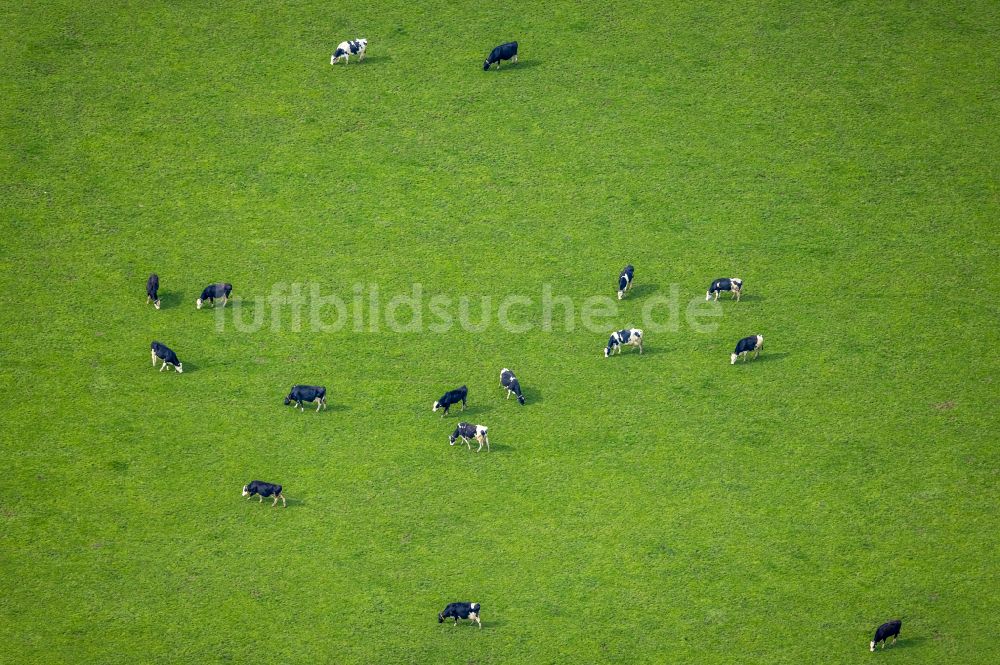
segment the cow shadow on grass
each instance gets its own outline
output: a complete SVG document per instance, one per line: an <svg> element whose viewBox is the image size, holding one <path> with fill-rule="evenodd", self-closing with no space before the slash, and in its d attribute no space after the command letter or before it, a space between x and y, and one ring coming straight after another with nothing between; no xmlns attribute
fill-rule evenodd
<svg viewBox="0 0 1000 665"><path fill-rule="evenodd" d="M750 365L762 362L774 362L783 360L791 354L787 352L767 353L766 351L762 351L761 355L754 359L748 359L745 361L741 359L737 359L736 365Z"/></svg>
<svg viewBox="0 0 1000 665"><path fill-rule="evenodd" d="M651 295L659 290L658 284L646 283L640 283L640 284L633 286L629 291L623 300L627 301L633 298L642 298Z"/></svg>
<svg viewBox="0 0 1000 665"><path fill-rule="evenodd" d="M494 73L502 73L511 71L511 72L523 69L529 69L541 65L543 61L537 59L523 60L519 59L518 63L511 64L506 62L498 71L494 66L490 71ZM480 63L480 69L482 66Z"/></svg>
<svg viewBox="0 0 1000 665"><path fill-rule="evenodd" d="M525 400L525 406L545 402L541 391L537 388L525 389L522 388L522 394ZM515 399L513 396L511 400Z"/></svg>
<svg viewBox="0 0 1000 665"><path fill-rule="evenodd" d="M177 307L182 305L182 294L178 292L165 292L161 291L157 294L160 299L161 310L171 308ZM192 300L192 305L195 303Z"/></svg>
<svg viewBox="0 0 1000 665"><path fill-rule="evenodd" d="M884 650L887 652L899 649L919 648L927 639L925 636L917 636L906 638L900 637L897 641L895 645L887 645ZM883 650L880 645L876 645L876 652Z"/></svg>

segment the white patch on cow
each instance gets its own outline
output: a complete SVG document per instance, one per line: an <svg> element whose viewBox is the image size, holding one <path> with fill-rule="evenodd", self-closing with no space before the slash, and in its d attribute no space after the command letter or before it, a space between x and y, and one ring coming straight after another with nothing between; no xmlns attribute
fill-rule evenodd
<svg viewBox="0 0 1000 665"><path fill-rule="evenodd" d="M244 485L242 489L242 496L246 496L249 495L249 492L247 488L248 486Z"/></svg>
<svg viewBox="0 0 1000 665"><path fill-rule="evenodd" d="M201 298L198 298L196 301L196 308L200 310L202 307L203 302Z"/></svg>
<svg viewBox="0 0 1000 665"><path fill-rule="evenodd" d="M735 363L737 359L738 355L736 353L732 353L731 356L731 365Z"/></svg>
<svg viewBox="0 0 1000 665"><path fill-rule="evenodd" d="M182 364L183 363L179 363L175 368L178 373L183 373Z"/></svg>
<svg viewBox="0 0 1000 665"><path fill-rule="evenodd" d="M875 648L875 642L873 639L870 644L870 651L873 652L874 652Z"/></svg>

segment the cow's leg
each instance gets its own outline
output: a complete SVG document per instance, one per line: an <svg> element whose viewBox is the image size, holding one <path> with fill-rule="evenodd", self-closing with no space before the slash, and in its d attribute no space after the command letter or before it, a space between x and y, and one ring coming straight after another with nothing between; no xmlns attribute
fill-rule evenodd
<svg viewBox="0 0 1000 665"><path fill-rule="evenodd" d="M287 507L286 500L285 502L285 497L283 497L283 494L279 494L278 496L280 497L283 503L283 507Z"/></svg>
<svg viewBox="0 0 1000 665"><path fill-rule="evenodd" d="M317 406L316 411L318 412L322 406L322 401L321 399L317 399Z"/></svg>
<svg viewBox="0 0 1000 665"><path fill-rule="evenodd" d="M151 355L152 365L155 367L156 358L155 351L151 351Z"/></svg>
<svg viewBox="0 0 1000 665"><path fill-rule="evenodd" d="M258 495L259 497L259 503L262 503L263 495Z"/></svg>
<svg viewBox="0 0 1000 665"><path fill-rule="evenodd" d="M228 296L224 296L223 299L223 307L224 309L228 301Z"/></svg>
<svg viewBox="0 0 1000 665"><path fill-rule="evenodd" d="M464 413L464 411L466 407L466 399L463 398L462 403L462 410Z"/></svg>
<svg viewBox="0 0 1000 665"><path fill-rule="evenodd" d="M272 505L272 507L275 507L278 500L279 499L279 495L275 495L274 498Z"/></svg>
<svg viewBox="0 0 1000 665"><path fill-rule="evenodd" d="M510 389L508 389L507 392L507 399L509 400L511 393Z"/></svg>
<svg viewBox="0 0 1000 665"><path fill-rule="evenodd" d="M151 299L151 298L148 294L146 304L150 304L149 303Z"/></svg>
<svg viewBox="0 0 1000 665"><path fill-rule="evenodd" d="M165 360L159 371L162 372L167 366L167 364Z"/></svg>
<svg viewBox="0 0 1000 665"><path fill-rule="evenodd" d="M487 452L490 452L490 445L488 440L488 436L484 438L487 450Z"/></svg>
<svg viewBox="0 0 1000 665"><path fill-rule="evenodd" d="M463 437L463 438L467 444L468 449L471 451L471 444L469 439L465 437Z"/></svg>
<svg viewBox="0 0 1000 665"><path fill-rule="evenodd" d="M476 437L479 445L476 452L480 452L483 446L483 439L480 437Z"/></svg>
<svg viewBox="0 0 1000 665"><path fill-rule="evenodd" d="M297 404L300 409L300 411L304 412L304 407L301 400L299 400L298 399Z"/></svg>

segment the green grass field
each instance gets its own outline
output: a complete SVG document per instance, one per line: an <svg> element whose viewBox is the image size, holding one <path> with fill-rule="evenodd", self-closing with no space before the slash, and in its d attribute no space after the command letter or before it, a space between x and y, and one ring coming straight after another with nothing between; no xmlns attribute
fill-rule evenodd
<svg viewBox="0 0 1000 665"><path fill-rule="evenodd" d="M0 663L824 663L994 663L1000 660L998 562L1000 190L1000 5L994 2L525 3L109 2L31 1L0 6L0 220L0 393L4 410L0 447ZM350 301L355 284L376 285L384 303L419 282L425 296L500 300L513 293L533 299L513 311L520 322L538 322L544 286L576 303L613 292L623 264L636 265L636 289L599 328L513 333L494 322L481 332L361 330L314 332L285 308L256 331L241 330L232 317L266 313L274 284L315 284ZM646 353L601 357L610 330L640 324L644 305L679 292L681 316L714 278L733 275L747 282L742 303L722 299L714 331L647 330ZM280 403L292 383L326 384L330 409L302 414ZM459 418L489 425L493 452L477 454L446 442ZM454 599L482 602L484 628L439 626L435 614ZM284 484L288 509L243 502L239 487L256 478ZM232 281L236 303L222 314L193 307L204 284ZM439 394L466 382L471 409L443 420L429 409ZM481 63L492 45L519 40L520 63L484 74ZM153 338L169 344L184 362L184 374L152 370L148 347ZM337 42L360 36L370 40L366 62L329 66ZM729 366L735 340L758 332L767 339L760 361ZM867 653L874 627L901 616L902 640L880 654ZM496 377L504 365L518 372L528 406L504 400ZM161 276L162 311L144 304L144 282L153 270Z"/></svg>

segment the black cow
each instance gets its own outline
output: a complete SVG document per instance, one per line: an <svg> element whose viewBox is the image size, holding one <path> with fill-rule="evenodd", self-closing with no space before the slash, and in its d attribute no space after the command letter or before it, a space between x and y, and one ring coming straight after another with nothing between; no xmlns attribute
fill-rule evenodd
<svg viewBox="0 0 1000 665"><path fill-rule="evenodd" d="M507 400L511 394L516 395L518 402L522 405L526 404L518 380L511 370L507 368L502 368L500 375L500 387L507 389Z"/></svg>
<svg viewBox="0 0 1000 665"><path fill-rule="evenodd" d="M447 604L443 612L438 613L438 619L439 623L443 623L447 618L454 618L454 627L460 619L473 621L482 629L480 617L481 603L457 602Z"/></svg>
<svg viewBox="0 0 1000 665"><path fill-rule="evenodd" d="M438 400L434 402L432 412L436 412L439 408L443 408L442 418L447 415L451 405L457 404L458 402L462 402L462 411L466 409L468 391L466 386L464 385L456 389L447 392Z"/></svg>
<svg viewBox="0 0 1000 665"><path fill-rule="evenodd" d="M509 42L496 47L492 50L483 66L484 71L488 71L495 62L499 70L501 60L512 60L515 64L517 61L518 42Z"/></svg>
<svg viewBox="0 0 1000 665"><path fill-rule="evenodd" d="M155 369L155 363L158 358L164 362L160 369L161 373L169 363L178 373L183 373L182 364L175 353L165 345L154 340L151 344L151 355L152 363Z"/></svg>
<svg viewBox="0 0 1000 665"><path fill-rule="evenodd" d="M892 644L894 645L901 629L901 620L894 620L885 623L878 627L876 631L873 639L870 644L870 651L874 652L876 644L881 642L884 650L885 643L888 638L892 637Z"/></svg>
<svg viewBox="0 0 1000 665"><path fill-rule="evenodd" d="M255 480L242 487L242 494L248 500L254 495L259 495L259 504L266 497L275 496L271 507L274 507L280 498L284 507L288 507L282 493L282 486L277 484L268 483L263 481Z"/></svg>
<svg viewBox="0 0 1000 665"><path fill-rule="evenodd" d="M714 293L715 300L717 300L720 293L724 291L730 291L735 299L739 302L741 294L743 282L740 278L732 277L734 278L721 278L713 281L706 295L706 301L711 300Z"/></svg>
<svg viewBox="0 0 1000 665"><path fill-rule="evenodd" d="M485 426L472 424L465 422L460 422L449 438L450 445L454 445L460 437L471 451L470 439L476 439L479 444L479 447L476 452L480 452L485 443L488 453L490 449L488 438L488 428Z"/></svg>
<svg viewBox="0 0 1000 665"><path fill-rule="evenodd" d="M222 298L224 308L232 291L232 285L228 283L216 283L205 287L201 295L196 302L197 309L200 309L205 301L210 301L214 307L214 299Z"/></svg>
<svg viewBox="0 0 1000 665"><path fill-rule="evenodd" d="M294 385L284 400L284 405L289 405L294 401L299 409L304 412L303 402L317 402L316 412L326 408L326 388L322 386L298 385Z"/></svg>
<svg viewBox="0 0 1000 665"><path fill-rule="evenodd" d="M619 277L618 298L620 300L624 298L627 291L631 289L634 276L634 267L629 263L621 272Z"/></svg>
<svg viewBox="0 0 1000 665"><path fill-rule="evenodd" d="M147 296L147 305L151 300L158 311L159 311L161 303L157 293L158 292L159 282L158 275L155 272L148 277L146 288Z"/></svg>
<svg viewBox="0 0 1000 665"><path fill-rule="evenodd" d="M740 340L737 344L735 350L731 355L731 364L735 364L739 356L743 356L744 363L748 355L751 351L755 352L753 358L756 359L759 355L760 351L763 347L764 339L762 335L751 335Z"/></svg>

